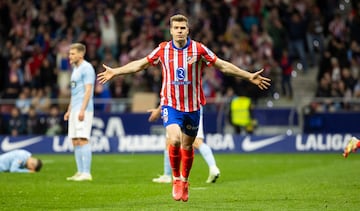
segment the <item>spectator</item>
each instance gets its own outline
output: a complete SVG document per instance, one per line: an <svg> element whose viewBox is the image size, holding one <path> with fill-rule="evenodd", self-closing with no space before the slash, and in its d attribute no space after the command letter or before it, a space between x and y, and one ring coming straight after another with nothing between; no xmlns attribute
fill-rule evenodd
<svg viewBox="0 0 360 211"><path fill-rule="evenodd" d="M120 76L116 78L115 78L110 85L111 96L114 98L126 98L128 97L128 93L130 86L127 81L126 81L124 76ZM124 112L128 110L126 103L119 102L111 105L111 112Z"/></svg>
<svg viewBox="0 0 360 211"><path fill-rule="evenodd" d="M46 115L45 124L46 130L45 134L48 136L51 136L60 135L64 134L64 130L63 123L62 115L60 113L59 108L58 106L53 104L50 107L49 115L47 117Z"/></svg>
<svg viewBox="0 0 360 211"><path fill-rule="evenodd" d="M49 93L45 93L46 88L40 88L38 89L34 89L32 95L32 105L37 109L35 110L39 113L45 113L49 112L50 104L51 106L51 101L49 95Z"/></svg>
<svg viewBox="0 0 360 211"><path fill-rule="evenodd" d="M292 62L289 57L288 54L287 50L284 49L283 52L280 62L280 66L282 71L282 77L281 82L282 94L290 99L294 98L293 97L293 90L291 80L293 68L292 66Z"/></svg>
<svg viewBox="0 0 360 211"><path fill-rule="evenodd" d="M329 24L329 25L328 29L331 35L337 39L342 40L340 41L345 41L345 35L346 27L345 22L342 18L341 14L338 12L337 11L334 17Z"/></svg>
<svg viewBox="0 0 360 211"><path fill-rule="evenodd" d="M351 94L354 88L356 83L356 79L352 74L349 69L345 67L346 68L342 68L341 75L341 79L344 83L345 87L346 90L350 90Z"/></svg>
<svg viewBox="0 0 360 211"><path fill-rule="evenodd" d="M56 52L57 50L56 59L56 67L58 75L58 81L57 81L59 88L60 93L58 95L66 97L69 91L70 79L70 66L67 54L68 54L69 48L71 42L64 38L57 44Z"/></svg>
<svg viewBox="0 0 360 211"><path fill-rule="evenodd" d="M11 110L10 117L8 121L7 134L9 134L12 136L17 136L26 134L26 124L25 120L21 114L19 109L17 107L13 107Z"/></svg>
<svg viewBox="0 0 360 211"><path fill-rule="evenodd" d="M9 78L9 80L6 86L5 85L5 89L4 93L3 98L8 99L14 99L18 98L19 95L21 90L21 85L19 79L19 77L14 73L10 73Z"/></svg>
<svg viewBox="0 0 360 211"><path fill-rule="evenodd" d="M280 61L281 56L283 51L287 46L287 35L286 30L283 25L280 19L279 18L275 16L271 21L267 30L268 30L268 32L273 41L273 56L276 61ZM275 9L272 11L276 11Z"/></svg>
<svg viewBox="0 0 360 211"><path fill-rule="evenodd" d="M29 109L31 105L31 101L30 97L31 91L29 87L25 86L23 87L18 99L17 99L15 103L16 107L20 109L21 114L27 114Z"/></svg>
<svg viewBox="0 0 360 211"><path fill-rule="evenodd" d="M331 52L327 50L325 50L322 55L322 56L320 60L319 69L316 80L318 81L316 82L320 82L321 78L324 77L325 74L331 72Z"/></svg>
<svg viewBox="0 0 360 211"><path fill-rule="evenodd" d="M350 44L350 48L348 50L348 59L351 61L353 59L359 63L360 63L360 43L359 43L355 40L351 40Z"/></svg>
<svg viewBox="0 0 360 211"><path fill-rule="evenodd" d="M250 4L248 4L246 10L247 12L242 19L242 23L245 31L249 33L250 33L251 29L255 26L258 28L260 25L260 21L258 16L256 15L254 7Z"/></svg>
<svg viewBox="0 0 360 211"><path fill-rule="evenodd" d="M324 75L325 76L321 78L318 86L316 92L315 96L318 97L330 97L331 95L330 86L331 88L331 77L329 73L325 73Z"/></svg>
<svg viewBox="0 0 360 211"><path fill-rule="evenodd" d="M44 88L47 86L51 87L51 89L55 92L56 89L57 91L57 74L55 70L56 70L54 65L50 60L49 58L44 58L44 60L43 60L39 70L39 88Z"/></svg>
<svg viewBox="0 0 360 211"><path fill-rule="evenodd" d="M35 45L32 50L32 56L27 59L25 66L25 81L33 87L37 88L40 87L40 68L44 59L45 58L41 48L39 45Z"/></svg>
<svg viewBox="0 0 360 211"><path fill-rule="evenodd" d="M294 11L290 14L290 18L287 24L289 39L289 55L293 58L297 57L299 58L302 65L302 68L305 73L307 72L308 68L304 42L306 37L305 35L307 27L306 21L301 15L298 11Z"/></svg>
<svg viewBox="0 0 360 211"><path fill-rule="evenodd" d="M101 32L101 42L102 44L100 50L99 48L99 52L102 58L104 57L104 52L106 49L110 50L113 56L113 57L117 57L118 53L117 50L118 49L117 42L117 37L118 37L115 20L114 15L111 8L108 7L104 8L105 11L100 10L99 14L100 14L98 18L100 30Z"/></svg>
<svg viewBox="0 0 360 211"><path fill-rule="evenodd" d="M39 117L38 115L35 108L32 106L30 106L26 120L26 127L27 131L26 134L29 135L33 135L44 134L46 128L44 126L44 119Z"/></svg>
<svg viewBox="0 0 360 211"><path fill-rule="evenodd" d="M320 55L322 55L324 48L325 43L324 42L324 19L321 13L320 14L320 10L317 6L313 6L311 9L310 17L306 35L307 45L309 53L311 64L312 65L317 65L318 59L316 53L315 55L315 50L317 50L318 51Z"/></svg>
<svg viewBox="0 0 360 211"><path fill-rule="evenodd" d="M334 36L330 36L329 38L328 47L327 45L328 51L332 54L330 55L338 60L338 63L341 68L342 67L349 66L349 62L347 52L347 47L345 41L342 40Z"/></svg>
<svg viewBox="0 0 360 211"><path fill-rule="evenodd" d="M94 110L103 112L108 111L109 106L108 102L110 102L111 96L110 90L106 87L110 86L106 84L104 85L97 82L95 83L94 92L94 98L100 101L94 105Z"/></svg>

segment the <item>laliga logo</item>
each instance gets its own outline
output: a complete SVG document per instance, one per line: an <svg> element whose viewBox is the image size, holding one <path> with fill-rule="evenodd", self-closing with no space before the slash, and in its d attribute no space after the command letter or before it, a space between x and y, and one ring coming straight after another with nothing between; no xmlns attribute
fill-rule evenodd
<svg viewBox="0 0 360 211"><path fill-rule="evenodd" d="M299 151L329 151L336 150L334 151L342 150L344 149L347 143L347 139L348 141L353 136L350 134L343 134L345 135L339 134L310 134L307 136L303 136L300 134L296 136L296 149Z"/></svg>

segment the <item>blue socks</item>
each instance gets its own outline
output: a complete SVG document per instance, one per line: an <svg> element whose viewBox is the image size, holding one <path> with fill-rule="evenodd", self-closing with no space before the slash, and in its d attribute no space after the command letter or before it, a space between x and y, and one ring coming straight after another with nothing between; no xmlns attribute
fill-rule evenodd
<svg viewBox="0 0 360 211"><path fill-rule="evenodd" d="M92 153L91 149L91 145L89 143L82 146L76 146L74 147L74 151L75 159L77 167L77 172L80 173L86 173L90 174L91 170Z"/></svg>
<svg viewBox="0 0 360 211"><path fill-rule="evenodd" d="M82 172L83 168L83 167L81 159L81 147L79 146L74 146L74 152L77 169L77 172L80 173Z"/></svg>
<svg viewBox="0 0 360 211"><path fill-rule="evenodd" d="M82 146L81 147L81 154L82 168L82 173L86 173L90 174L91 168L92 154L91 147L91 143L90 145L89 143Z"/></svg>

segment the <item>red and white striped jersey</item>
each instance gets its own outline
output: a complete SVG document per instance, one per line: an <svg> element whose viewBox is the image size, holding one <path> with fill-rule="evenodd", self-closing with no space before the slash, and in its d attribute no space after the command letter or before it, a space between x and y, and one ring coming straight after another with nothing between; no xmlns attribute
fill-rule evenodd
<svg viewBox="0 0 360 211"><path fill-rule="evenodd" d="M200 109L200 105L205 105L206 101L202 88L202 73L205 67L206 66L210 66L215 63L217 57L214 53L201 43L188 39L186 46L180 49L175 46L172 41L163 42L147 56L148 61L154 66L160 62L162 67L162 87L160 95L161 99L161 105L165 105L170 106L177 110L185 112L192 112Z"/></svg>

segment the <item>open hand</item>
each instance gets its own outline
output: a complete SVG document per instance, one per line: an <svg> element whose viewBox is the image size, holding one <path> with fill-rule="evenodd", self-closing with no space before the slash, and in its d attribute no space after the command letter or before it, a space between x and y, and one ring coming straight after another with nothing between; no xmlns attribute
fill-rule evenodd
<svg viewBox="0 0 360 211"><path fill-rule="evenodd" d="M250 81L251 82L259 87L261 90L268 89L271 84L270 83L271 79L266 77L264 77L260 75L263 71L265 69L262 69L254 73L252 73L252 77L249 79Z"/></svg>
<svg viewBox="0 0 360 211"><path fill-rule="evenodd" d="M97 75L97 80L102 84L106 83L108 81L114 77L115 76L115 72L113 68L108 67L107 65L103 64L103 66L105 69L106 70L102 72Z"/></svg>

